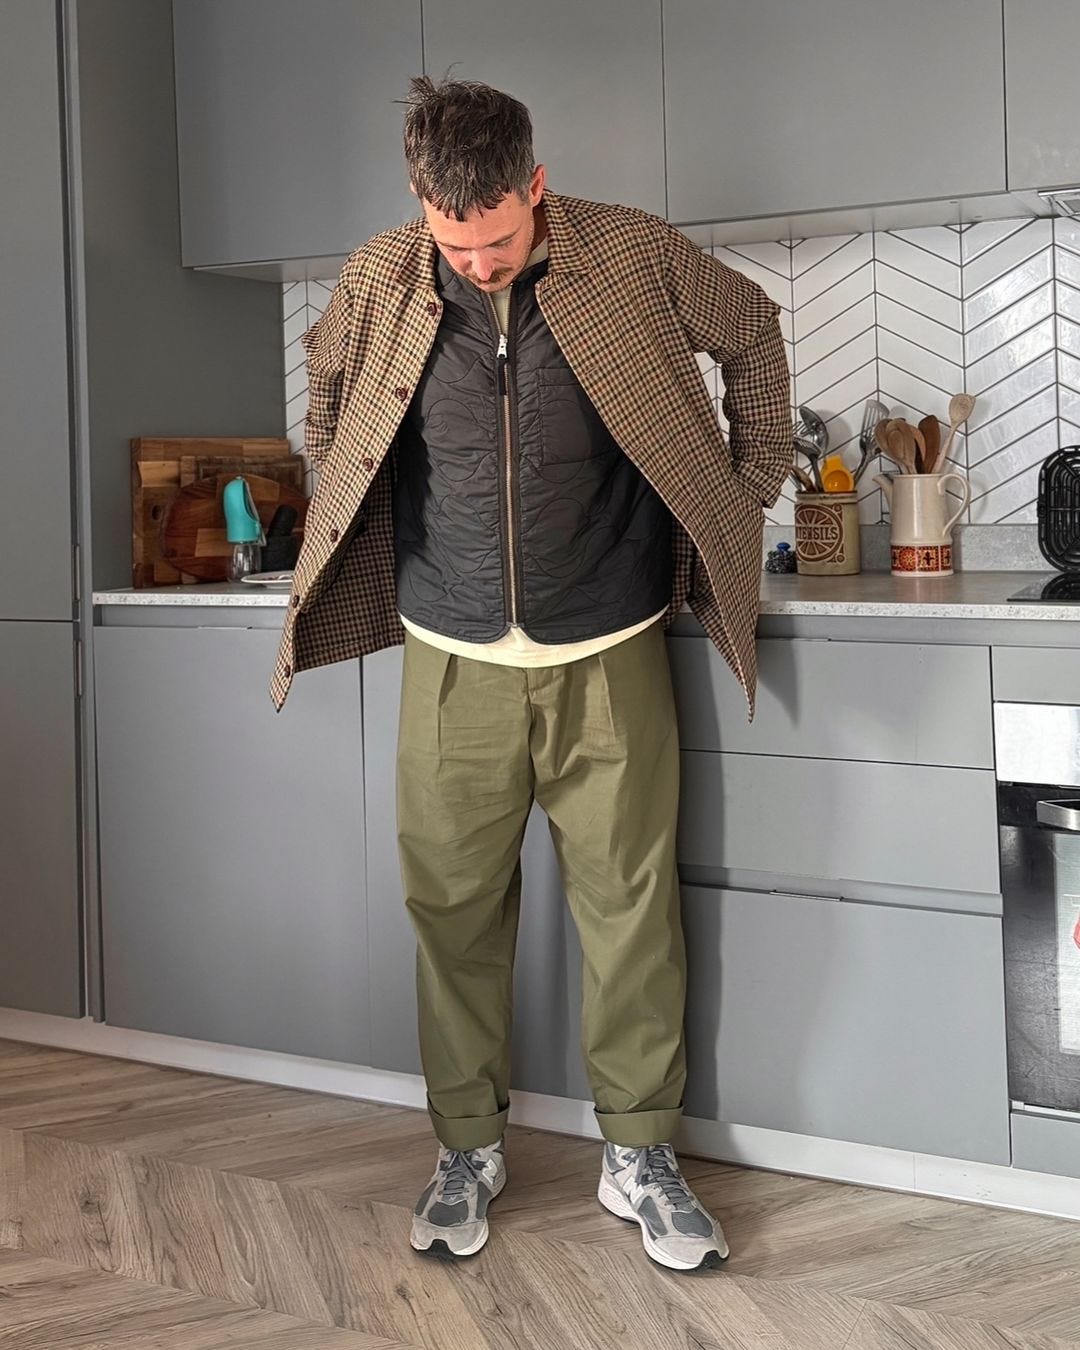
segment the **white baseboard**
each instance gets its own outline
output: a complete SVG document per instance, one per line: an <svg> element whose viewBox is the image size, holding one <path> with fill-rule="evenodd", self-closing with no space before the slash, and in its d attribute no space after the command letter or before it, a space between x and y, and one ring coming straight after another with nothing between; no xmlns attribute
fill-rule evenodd
<svg viewBox="0 0 1080 1350"><path fill-rule="evenodd" d="M684 1117L674 1141L679 1151L696 1157L793 1174L1080 1221L1080 1179L748 1126ZM0 1038L26 1042L405 1107L426 1108L426 1091L422 1076L119 1028L84 1020L0 1008ZM513 1091L510 1123L586 1138L601 1139L591 1102L519 1091Z"/></svg>

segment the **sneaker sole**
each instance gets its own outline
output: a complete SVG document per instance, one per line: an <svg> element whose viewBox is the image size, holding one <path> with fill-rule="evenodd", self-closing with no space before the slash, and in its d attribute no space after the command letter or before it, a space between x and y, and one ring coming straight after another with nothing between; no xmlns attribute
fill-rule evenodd
<svg viewBox="0 0 1080 1350"><path fill-rule="evenodd" d="M410 1244L416 1251L446 1259L464 1258L474 1255L484 1247L489 1237L489 1225L485 1214L480 1234L473 1242L463 1247L456 1248L451 1245L452 1240L448 1235L452 1230L437 1227L414 1215L412 1228L410 1232ZM500 1184L493 1192L489 1200L489 1206L501 1193L505 1186L507 1180L505 1173ZM424 1226L418 1234L417 1230L418 1224Z"/></svg>
<svg viewBox="0 0 1080 1350"><path fill-rule="evenodd" d="M708 1250L698 1263L681 1262L660 1250L652 1237L644 1220L635 1212L623 1192L603 1173L597 1191L598 1200L605 1209L620 1219L638 1224L642 1234L644 1249L652 1260L669 1269L688 1271L719 1268L728 1257L730 1249L724 1240L722 1251L719 1243Z"/></svg>

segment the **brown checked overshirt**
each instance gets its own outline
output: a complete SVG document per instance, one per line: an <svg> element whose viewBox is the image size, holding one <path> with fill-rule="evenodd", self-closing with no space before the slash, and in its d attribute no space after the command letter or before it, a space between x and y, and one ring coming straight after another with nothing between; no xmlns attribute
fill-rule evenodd
<svg viewBox="0 0 1080 1350"><path fill-rule="evenodd" d="M544 193L549 249L548 273L536 286L537 302L570 367L618 443L656 490L673 514L674 584L665 627L686 602L744 686L752 716L756 684L755 634L760 583L763 507L776 501L791 462L792 432L788 368L775 305L757 285L703 252L662 219L638 210ZM396 606L391 506L391 472L395 437L434 342L442 307L435 285L436 246L423 218L373 237L347 259L323 316L303 335L309 383L306 447L319 470L269 693L279 712L296 672L365 655L405 641ZM726 443L695 358L706 351L721 365L730 433Z"/></svg>

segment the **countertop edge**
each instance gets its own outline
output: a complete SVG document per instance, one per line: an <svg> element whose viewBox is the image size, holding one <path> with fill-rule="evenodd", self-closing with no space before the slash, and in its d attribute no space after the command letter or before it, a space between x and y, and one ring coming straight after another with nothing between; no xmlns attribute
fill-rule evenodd
<svg viewBox="0 0 1080 1350"><path fill-rule="evenodd" d="M763 617L801 616L963 620L1020 620L1045 622L1080 621L1080 604L1056 603L1037 604L1010 602L1008 597L1039 574L1017 571L959 573L947 578L895 579L887 573L865 573L850 577L826 578L762 574L759 614ZM92 593L93 605L103 607L176 606L286 609L291 598L288 588L256 590L241 583L220 583L204 586L98 590Z"/></svg>

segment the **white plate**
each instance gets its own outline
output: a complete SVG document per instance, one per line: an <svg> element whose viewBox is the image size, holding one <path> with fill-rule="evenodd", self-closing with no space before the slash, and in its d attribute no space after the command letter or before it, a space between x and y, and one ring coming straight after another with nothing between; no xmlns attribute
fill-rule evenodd
<svg viewBox="0 0 1080 1350"><path fill-rule="evenodd" d="M243 583L260 586L267 586L290 587L292 582L294 572L290 571L276 571L253 573L247 574L240 579Z"/></svg>

